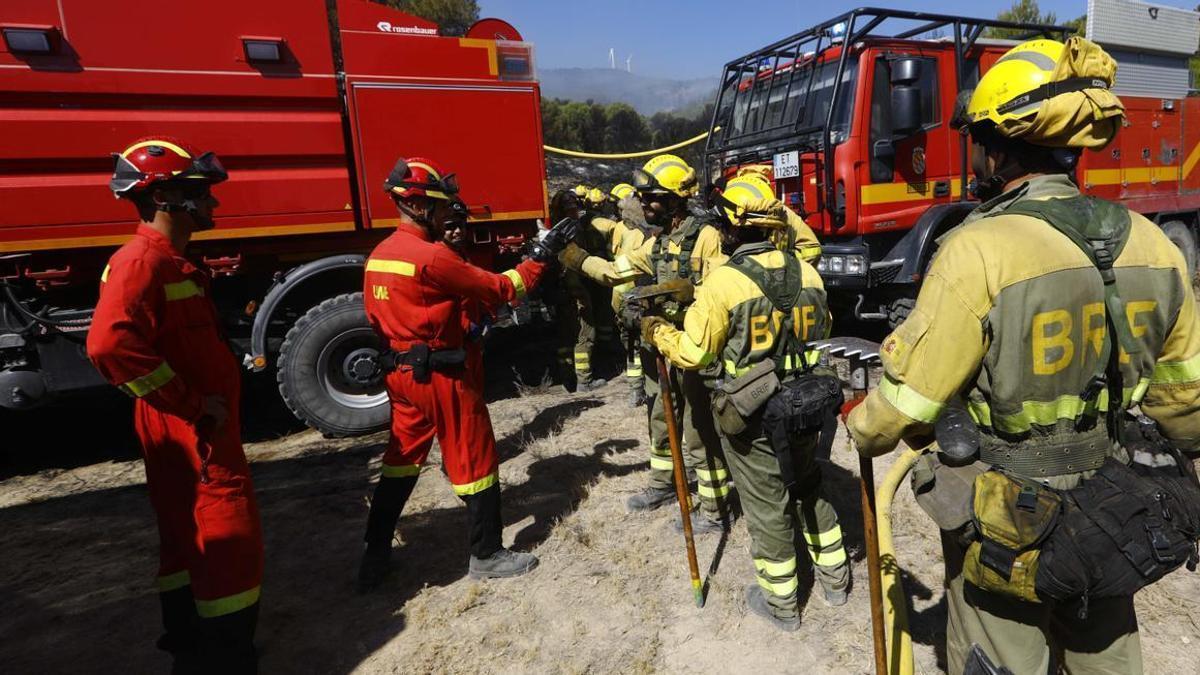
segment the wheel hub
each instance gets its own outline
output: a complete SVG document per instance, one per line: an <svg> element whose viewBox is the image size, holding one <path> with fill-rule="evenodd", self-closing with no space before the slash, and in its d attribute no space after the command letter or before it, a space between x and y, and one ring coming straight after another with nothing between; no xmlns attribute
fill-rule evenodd
<svg viewBox="0 0 1200 675"><path fill-rule="evenodd" d="M375 349L367 348L359 348L349 353L343 362L343 373L348 380L360 386L367 387L377 383L381 375L378 360L378 353Z"/></svg>

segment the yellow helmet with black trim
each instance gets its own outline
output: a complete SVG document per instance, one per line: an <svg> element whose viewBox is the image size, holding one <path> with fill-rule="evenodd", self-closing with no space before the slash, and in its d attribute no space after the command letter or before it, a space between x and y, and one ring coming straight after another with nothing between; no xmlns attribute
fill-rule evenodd
<svg viewBox="0 0 1200 675"><path fill-rule="evenodd" d="M575 186L572 190L572 192L581 202L586 199L588 193L591 188L588 186L581 184Z"/></svg>
<svg viewBox="0 0 1200 675"><path fill-rule="evenodd" d="M697 193L697 180L695 172L685 161L676 155L662 154L652 158L640 169L635 169L633 173L633 185L640 194L673 194L680 197L687 198Z"/></svg>
<svg viewBox="0 0 1200 675"><path fill-rule="evenodd" d="M583 200L588 206L595 207L602 205L606 201L604 192L597 188L590 188L584 197Z"/></svg>
<svg viewBox="0 0 1200 675"><path fill-rule="evenodd" d="M1125 113L1121 102L1110 90L1116 75L1117 64L1102 48L1083 38L1072 37L1065 44L1049 39L1037 39L1024 42L1006 52L982 77L957 119L959 124L974 125L990 122L1001 135L1042 146L1097 149L1109 143L1120 127Z"/></svg>
<svg viewBox="0 0 1200 675"><path fill-rule="evenodd" d="M619 183L612 188L609 193L609 199L614 202L618 202L628 197L635 195L636 191L633 185L626 183Z"/></svg>
<svg viewBox="0 0 1200 675"><path fill-rule="evenodd" d="M740 173L730 180L722 190L715 192L714 199L730 224L736 227L764 227L770 229L782 228L787 225L786 221L780 218L781 204L775 196L773 184L761 173L754 170Z"/></svg>

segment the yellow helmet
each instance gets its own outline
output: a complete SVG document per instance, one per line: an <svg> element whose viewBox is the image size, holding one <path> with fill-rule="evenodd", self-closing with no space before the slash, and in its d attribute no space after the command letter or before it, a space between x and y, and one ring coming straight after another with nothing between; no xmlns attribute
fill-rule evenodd
<svg viewBox="0 0 1200 675"><path fill-rule="evenodd" d="M619 183L612 188L609 193L609 197L611 201L618 202L628 197L632 196L636 193L636 189L631 185L627 183Z"/></svg>
<svg viewBox="0 0 1200 675"><path fill-rule="evenodd" d="M695 171L683 160L677 156L669 154L654 156L640 169L635 169L633 173L633 185L640 194L672 194L684 198L694 195L698 189Z"/></svg>
<svg viewBox="0 0 1200 675"><path fill-rule="evenodd" d="M985 73L972 93L958 122L972 125L990 121L1001 135L1048 147L1099 148L1107 144L1119 129L1124 113L1120 100L1109 90L1116 76L1116 62L1098 46L1084 38L1072 37L1065 44L1049 39L1028 40L1009 50Z"/></svg>
<svg viewBox="0 0 1200 675"><path fill-rule="evenodd" d="M585 200L590 189L588 186L581 184L575 186L572 190L572 192L581 202Z"/></svg>
<svg viewBox="0 0 1200 675"><path fill-rule="evenodd" d="M740 173L728 182L723 190L717 191L714 198L730 224L736 226L764 227L774 229L786 226L786 222L778 217L779 203L775 196L772 184L760 171L746 171Z"/></svg>
<svg viewBox="0 0 1200 675"><path fill-rule="evenodd" d="M603 204L605 201L605 194L598 188L592 188L585 193L584 202L589 205L594 207Z"/></svg>

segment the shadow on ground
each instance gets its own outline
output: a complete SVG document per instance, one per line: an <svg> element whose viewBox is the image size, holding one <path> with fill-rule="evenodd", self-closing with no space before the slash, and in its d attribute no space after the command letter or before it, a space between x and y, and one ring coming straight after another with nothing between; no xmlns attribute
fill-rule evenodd
<svg viewBox="0 0 1200 675"><path fill-rule="evenodd" d="M405 629L405 604L426 586L444 586L463 578L467 569L467 512L458 506L417 511L403 515L399 528L404 543L396 551L394 573L377 592L357 596L353 588L373 478L371 462L384 448L375 442L340 451L255 463L252 468L266 536L267 565L258 643L264 672L349 672ZM157 600L151 585L157 562L157 534L144 485L84 492L0 510L0 618L0 661L8 672L166 672L168 659L152 647L159 633ZM515 534L515 547L528 549L544 541L555 524L575 510L596 478L639 470L641 466L610 464L606 458L637 446L634 441L610 441L596 444L589 453L526 457L528 479L504 490L506 524L528 522ZM564 422L601 403L594 399L575 399L542 410L530 424L498 441L506 461L521 455L531 440L556 432Z"/></svg>

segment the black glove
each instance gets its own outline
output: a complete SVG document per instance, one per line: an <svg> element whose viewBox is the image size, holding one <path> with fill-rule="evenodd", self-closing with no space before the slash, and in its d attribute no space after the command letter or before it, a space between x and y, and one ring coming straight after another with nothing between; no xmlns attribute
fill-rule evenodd
<svg viewBox="0 0 1200 675"><path fill-rule="evenodd" d="M563 218L539 240L533 243L530 257L536 261L545 263L557 258L558 253L574 240L578 230L578 220L571 218Z"/></svg>

